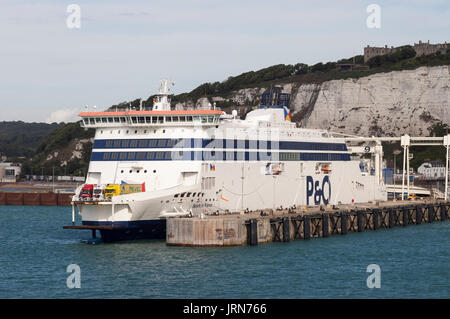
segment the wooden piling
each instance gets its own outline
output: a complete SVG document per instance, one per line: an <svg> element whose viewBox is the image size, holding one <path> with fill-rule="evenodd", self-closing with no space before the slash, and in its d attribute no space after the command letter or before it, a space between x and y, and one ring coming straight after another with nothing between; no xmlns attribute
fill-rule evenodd
<svg viewBox="0 0 450 319"><path fill-rule="evenodd" d="M377 230L379 227L379 212L376 208L375 210L373 210L372 220L373 226L373 230Z"/></svg>
<svg viewBox="0 0 450 319"><path fill-rule="evenodd" d="M393 228L395 226L394 221L394 212L392 208L391 207L388 211L389 217L389 228Z"/></svg>
<svg viewBox="0 0 450 319"><path fill-rule="evenodd" d="M302 216L293 216L292 215L291 220L293 227L293 239L302 239L302 230L304 219Z"/></svg>
<svg viewBox="0 0 450 319"><path fill-rule="evenodd" d="M328 237L329 235L329 214L327 213L323 213L322 216L322 237Z"/></svg>
<svg viewBox="0 0 450 319"><path fill-rule="evenodd" d="M434 220L434 209L433 205L428 205L428 223L432 223Z"/></svg>
<svg viewBox="0 0 450 319"><path fill-rule="evenodd" d="M422 211L423 213L422 207L418 206L417 205L415 210L416 214L416 223L417 225L421 224L423 216L422 215Z"/></svg>
<svg viewBox="0 0 450 319"><path fill-rule="evenodd" d="M441 204L440 207L441 221L445 221L447 216L447 210L445 205L443 204Z"/></svg>
<svg viewBox="0 0 450 319"><path fill-rule="evenodd" d="M303 224L304 228L303 235L304 233L304 239L309 239L310 237L310 228L311 228L310 224L311 224L310 220L310 216L308 215L307 214L304 218Z"/></svg>
<svg viewBox="0 0 450 319"><path fill-rule="evenodd" d="M282 222L283 224L283 242L289 242L290 240L290 222L289 217L284 217Z"/></svg>
<svg viewBox="0 0 450 319"><path fill-rule="evenodd" d="M408 207L403 207L402 212L402 226L406 227L407 225L408 227L408 212L409 212L407 208Z"/></svg>
<svg viewBox="0 0 450 319"><path fill-rule="evenodd" d="M257 219L250 219L249 223L248 226L249 224L248 230L249 228L248 235L248 244L252 246L254 246L258 245L258 228Z"/></svg>
<svg viewBox="0 0 450 319"><path fill-rule="evenodd" d="M348 225L347 219L348 221L348 214L347 212L343 212L341 215L341 234L343 235L347 234L348 228L346 227L348 227L347 223Z"/></svg>
<svg viewBox="0 0 450 319"><path fill-rule="evenodd" d="M364 230L364 218L365 216L362 211L357 211L357 226L358 232L363 232Z"/></svg>

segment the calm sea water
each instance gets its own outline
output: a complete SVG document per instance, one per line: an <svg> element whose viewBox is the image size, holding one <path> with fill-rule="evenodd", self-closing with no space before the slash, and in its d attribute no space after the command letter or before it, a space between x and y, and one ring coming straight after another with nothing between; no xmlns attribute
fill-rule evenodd
<svg viewBox="0 0 450 319"><path fill-rule="evenodd" d="M438 222L389 230L368 231L305 241L301 240L288 243L273 243L252 247L204 248L168 247L164 241L138 241L109 244L89 245L80 243L80 239L88 239L91 231L63 230L62 226L71 223L71 209L66 207L24 206L0 206L0 298L343 298L450 298L450 221ZM367 289L366 280L369 275L366 271L368 264L378 264L381 268L381 289ZM78 264L81 270L81 289L67 289L66 280L69 275L66 271L68 264Z"/></svg>

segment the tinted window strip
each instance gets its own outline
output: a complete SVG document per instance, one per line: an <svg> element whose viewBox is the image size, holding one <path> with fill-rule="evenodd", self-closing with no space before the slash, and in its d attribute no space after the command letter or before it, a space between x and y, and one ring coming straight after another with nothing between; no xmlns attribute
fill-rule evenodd
<svg viewBox="0 0 450 319"><path fill-rule="evenodd" d="M278 153L266 152L223 151L219 152L203 151L159 151L155 152L92 152L91 161L137 161L163 161L167 160L202 161L263 161L350 161L350 154L334 153L300 153L282 152Z"/></svg>
<svg viewBox="0 0 450 319"><path fill-rule="evenodd" d="M111 148L209 148L224 148L247 149L270 149L273 147L277 150L305 150L336 151L347 151L347 147L345 143L303 142L283 141L277 142L273 141L243 140L221 140L217 139L213 140L209 139L133 139L111 140L95 140L93 147L94 149Z"/></svg>

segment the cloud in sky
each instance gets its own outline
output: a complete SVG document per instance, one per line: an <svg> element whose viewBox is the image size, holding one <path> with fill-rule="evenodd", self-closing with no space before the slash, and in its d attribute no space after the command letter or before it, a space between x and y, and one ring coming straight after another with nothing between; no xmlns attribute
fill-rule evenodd
<svg viewBox="0 0 450 319"><path fill-rule="evenodd" d="M44 121L47 123L52 123L57 122L55 123L66 122L70 122L78 120L77 118L78 110L79 109L60 109L51 113L49 117Z"/></svg>
<svg viewBox="0 0 450 319"><path fill-rule="evenodd" d="M319 2L292 0L280 0L276 3L265 0L156 0L102 1L98 0L66 1L54 0L30 1L3 0L0 14L0 120L45 121L47 114L61 110L61 105L81 111L85 104L98 105L99 110L120 102L148 96L156 92L161 78L170 78L176 82L174 93L186 92L205 82L223 81L230 76L280 63L289 64L301 62L310 64L331 61L362 53L365 45L402 45L419 41L442 42L447 40L450 23L450 5L448 1L376 1L364 2L347 0L339 1L324 0ZM375 2L381 6L381 29L374 30L366 28L367 6ZM81 6L81 28L69 30L66 26L67 4L76 3ZM18 112L5 112L6 107Z"/></svg>

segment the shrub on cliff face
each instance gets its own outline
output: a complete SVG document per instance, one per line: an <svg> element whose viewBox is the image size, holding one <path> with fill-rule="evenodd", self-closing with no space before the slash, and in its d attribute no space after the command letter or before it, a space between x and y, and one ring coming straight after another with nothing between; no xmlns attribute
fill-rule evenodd
<svg viewBox="0 0 450 319"><path fill-rule="evenodd" d="M419 119L420 119L425 122L427 123L431 122L436 119L427 111L423 111L422 114L419 115Z"/></svg>
<svg viewBox="0 0 450 319"><path fill-rule="evenodd" d="M309 70L309 66L306 64L300 63L296 63L298 64L294 65L294 70L293 75L299 75L308 73Z"/></svg>
<svg viewBox="0 0 450 319"><path fill-rule="evenodd" d="M42 139L41 142L37 148L35 155L30 159L25 160L23 163L22 176L31 174L38 175L44 173L44 175L52 175L54 169L55 175L62 175L66 174L71 175L79 175L86 171L89 164L92 147L92 143L88 142L83 145L82 155L81 159L76 158L68 161L66 165L64 165L58 160L54 158L47 160L47 155L60 151L66 147L75 139L85 139L92 138L96 132L92 129L86 130L80 126L80 121L77 122L69 123L58 128Z"/></svg>
<svg viewBox="0 0 450 319"><path fill-rule="evenodd" d="M357 55L355 56L350 58L346 58L338 60L337 63L342 64L352 63L359 64L364 64L364 55Z"/></svg>
<svg viewBox="0 0 450 319"><path fill-rule="evenodd" d="M253 85L260 85L261 83L284 78L294 75L308 73L308 66L305 64L299 63L295 65L290 65L280 64L272 66L256 71L251 71L243 73L235 77L231 76L226 80L222 82L206 83L199 86L190 92L173 97L172 102L181 102L188 99L195 100L203 96L219 95L222 96L226 95L232 91L252 86Z"/></svg>
<svg viewBox="0 0 450 319"><path fill-rule="evenodd" d="M450 126L444 123L440 122L434 124L428 128L429 134L430 137L435 136L442 136L446 135L450 133Z"/></svg>
<svg viewBox="0 0 450 319"><path fill-rule="evenodd" d="M19 157L23 156L27 157L31 156L35 153L36 149L40 143L40 141L52 131L65 124L62 123L54 123L50 124L44 123L26 123L22 121L2 121L0 124L0 154L9 157Z"/></svg>
<svg viewBox="0 0 450 319"><path fill-rule="evenodd" d="M42 153L47 154L51 152L62 148L70 143L73 139L78 138L82 139L85 138L90 138L94 136L95 132L93 129L86 130L80 126L81 121L69 123L55 130L45 137L37 148L37 153Z"/></svg>
<svg viewBox="0 0 450 319"><path fill-rule="evenodd" d="M92 151L93 143L89 141L85 143L84 143L83 147L82 156L82 161L86 163L89 163Z"/></svg>
<svg viewBox="0 0 450 319"><path fill-rule="evenodd" d="M325 64L321 63L318 63L310 67L309 69L312 73L320 71L321 72L327 72L336 69L336 63L334 62L329 62Z"/></svg>
<svg viewBox="0 0 450 319"><path fill-rule="evenodd" d="M367 63L368 64L370 68L372 68L390 65L397 63L404 60L412 58L416 56L415 50L410 46L403 46L405 47L401 47L393 53L389 54L376 56L368 60Z"/></svg>
<svg viewBox="0 0 450 319"><path fill-rule="evenodd" d="M416 56L416 53L414 49L410 46L406 46L401 48L392 54L390 58L390 62L394 62L395 63L403 60L412 58Z"/></svg>

